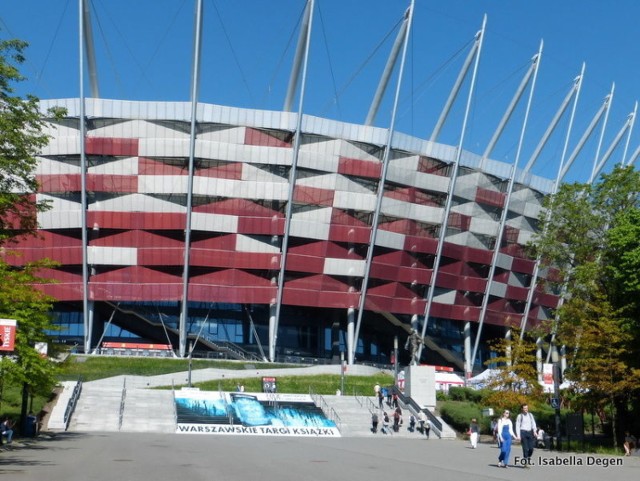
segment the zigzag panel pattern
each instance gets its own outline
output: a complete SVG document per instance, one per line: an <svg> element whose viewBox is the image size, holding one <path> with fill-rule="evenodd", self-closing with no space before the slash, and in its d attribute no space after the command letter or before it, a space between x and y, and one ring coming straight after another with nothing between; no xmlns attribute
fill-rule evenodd
<svg viewBox="0 0 640 481"><path fill-rule="evenodd" d="M347 309L358 306L382 170L383 134L373 127L355 126L322 119L305 119L292 202L291 237L288 252L281 253L293 155L293 133L285 127L287 116L226 108L224 117L215 106L205 106L200 120L194 164L189 296L192 301L272 304L278 295L276 277L285 254L287 273L282 302L289 305ZM89 253L91 266L89 285L91 300L180 300L187 208L189 152L188 121L178 115L157 115L174 110L152 103L136 105L134 117L118 101L96 101L105 117L95 116L86 139ZM427 288L433 282L434 260L449 186L452 159L429 154L453 150L424 141L418 152L400 144L391 151L365 305L366 309L405 315L423 315ZM460 171L449 218L432 315L462 321L477 321L506 197L506 178L465 166ZM81 300L82 291L81 203L78 131L51 127L52 142L42 153L37 173L42 197L52 199L53 210L40 216L42 237L23 242L19 247L25 261L49 256L62 265L49 273L61 282L44 288L59 299ZM519 184L514 192L493 284L497 285L490 298L487 322L499 324L523 311L534 263L524 255L523 246L533 233L544 194ZM530 314L532 323L544 317L538 306L553 307L558 299L539 288ZM119 112L122 118L108 118L108 112ZM235 123L225 123L223 118L236 119Z"/></svg>

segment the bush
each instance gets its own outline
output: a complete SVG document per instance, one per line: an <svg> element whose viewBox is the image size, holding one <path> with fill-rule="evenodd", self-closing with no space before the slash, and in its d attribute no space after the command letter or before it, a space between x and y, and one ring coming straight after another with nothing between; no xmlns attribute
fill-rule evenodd
<svg viewBox="0 0 640 481"><path fill-rule="evenodd" d="M465 387L449 387L449 399L456 401L467 401L473 403L482 403L483 394L482 392L471 388Z"/></svg>
<svg viewBox="0 0 640 481"><path fill-rule="evenodd" d="M456 430L462 433L467 433L471 418L476 418L480 427L481 433L490 433L490 418L482 418L482 409L480 405L461 401L450 400L444 402L439 406L439 410L444 421Z"/></svg>

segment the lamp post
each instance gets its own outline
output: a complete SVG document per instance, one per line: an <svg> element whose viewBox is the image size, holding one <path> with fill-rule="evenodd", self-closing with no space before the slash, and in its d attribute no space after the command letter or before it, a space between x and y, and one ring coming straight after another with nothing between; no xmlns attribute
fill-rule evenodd
<svg viewBox="0 0 640 481"><path fill-rule="evenodd" d="M193 343L191 342L189 347L188 366L188 387L192 387L192 361Z"/></svg>
<svg viewBox="0 0 640 481"><path fill-rule="evenodd" d="M341 362L340 360L341 370L341 385L340 392L342 396L344 393L344 386L345 368L344 351L341 351L340 356Z"/></svg>
<svg viewBox="0 0 640 481"><path fill-rule="evenodd" d="M398 337L396 334L394 337L394 385L398 386L397 385L398 379Z"/></svg>

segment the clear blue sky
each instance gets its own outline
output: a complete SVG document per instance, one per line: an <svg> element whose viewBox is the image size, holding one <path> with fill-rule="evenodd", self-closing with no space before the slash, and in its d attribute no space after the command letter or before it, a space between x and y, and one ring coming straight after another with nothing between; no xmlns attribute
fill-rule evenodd
<svg viewBox="0 0 640 481"><path fill-rule="evenodd" d="M476 88L464 148L482 154L542 40L544 49L520 166L525 164L585 61L586 72L569 149L575 146L615 81L615 93L601 152L607 149L640 96L640 0L417 0L396 128L408 134L428 139L484 15L488 17ZM282 110L303 7L304 0L204 0L205 9L200 102L273 110ZM189 100L195 0L93 0L93 24L101 97L134 100ZM410 2L406 0L316 0L304 113L362 124L397 31L396 26ZM0 38L20 38L30 43L23 72L28 78L18 89L43 98L78 97L78 0L22 0L7 2L0 13ZM567 125L564 119L535 166L534 173L554 179ZM491 157L499 160L514 162L524 108L523 100ZM585 181L590 172L600 132L597 128L565 180ZM457 145L466 95L465 86L440 141ZM374 124L389 126L393 83ZM640 145L640 121L635 125L628 156ZM622 157L625 138L605 168L605 172Z"/></svg>

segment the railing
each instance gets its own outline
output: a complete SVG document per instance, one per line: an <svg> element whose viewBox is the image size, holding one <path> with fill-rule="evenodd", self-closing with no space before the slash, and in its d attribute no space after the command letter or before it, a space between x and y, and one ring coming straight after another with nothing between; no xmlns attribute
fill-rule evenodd
<svg viewBox="0 0 640 481"><path fill-rule="evenodd" d="M123 386L120 405L119 412L118 426L118 430L121 430L124 412L126 395L126 377L123 382Z"/></svg>
<svg viewBox="0 0 640 481"><path fill-rule="evenodd" d="M324 398L320 395L313 392L310 387L309 395L317 406L322 410L326 417L335 423L340 431L342 424L340 418L334 409L328 405Z"/></svg>
<svg viewBox="0 0 640 481"><path fill-rule="evenodd" d="M373 403L369 397L360 395L357 391L354 390L354 394L353 394L356 400L360 405L363 409L364 408L368 409L370 413L374 412L378 409L374 403Z"/></svg>
<svg viewBox="0 0 640 481"><path fill-rule="evenodd" d="M79 379L75 386L71 396L66 407L63 419L65 431L67 430L72 415L75 409L78 400L82 390L82 381Z"/></svg>
<svg viewBox="0 0 640 481"><path fill-rule="evenodd" d="M413 414L418 414L420 411L424 412L431 423L431 425L438 437L441 437L443 427L441 422L430 410L421 408L412 398L405 396L396 386L392 386L394 387L389 388L392 393L398 395L398 399L406 406L416 412Z"/></svg>

